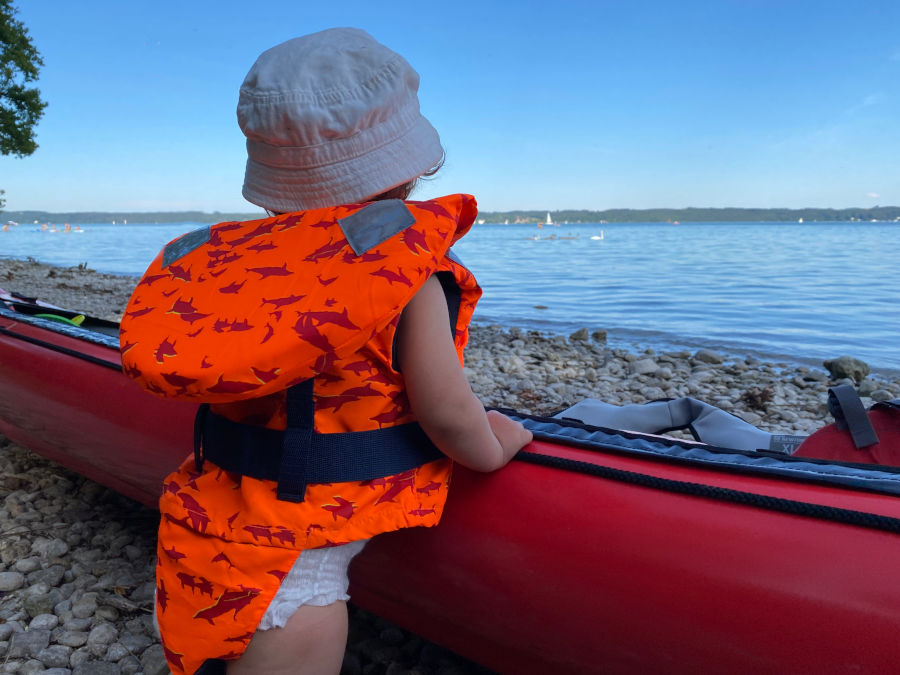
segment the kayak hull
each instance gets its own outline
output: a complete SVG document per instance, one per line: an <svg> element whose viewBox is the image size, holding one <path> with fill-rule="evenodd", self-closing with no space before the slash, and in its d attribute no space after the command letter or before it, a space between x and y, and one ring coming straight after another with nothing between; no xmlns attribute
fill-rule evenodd
<svg viewBox="0 0 900 675"><path fill-rule="evenodd" d="M456 477L444 517L437 530L407 530L374 539L351 571L353 601L503 673L594 672L740 673L889 672L894 666L900 588L889 582L898 562L898 536L820 520L677 495L661 497L652 489L609 481L598 490L595 477L566 475L564 491L535 491L535 481L553 482L516 462L510 469L487 477L465 472Z"/></svg>
<svg viewBox="0 0 900 675"><path fill-rule="evenodd" d="M753 672L889 672L900 658L900 586L890 581L900 565L900 534L875 527L787 512L765 505L799 503L875 515L884 520L900 519L900 499L895 495L672 461L610 447L543 438L529 445L523 454L549 462L515 461L501 471L485 475L457 468L445 513L438 528L418 528L376 537L351 564L351 594L356 604L500 673L591 672ZM163 478L191 451L194 405L148 396L122 374L114 339L87 341L88 329L59 329L52 323L0 310L0 433L39 454L145 504L155 506ZM727 500L664 486L696 485L729 496ZM744 504L738 497L745 494L757 499ZM608 476L584 469L602 468Z"/></svg>

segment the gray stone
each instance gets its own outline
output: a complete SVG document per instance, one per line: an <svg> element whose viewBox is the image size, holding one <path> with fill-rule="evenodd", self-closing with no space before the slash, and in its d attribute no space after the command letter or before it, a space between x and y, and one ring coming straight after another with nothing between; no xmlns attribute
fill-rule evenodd
<svg viewBox="0 0 900 675"><path fill-rule="evenodd" d="M44 665L38 659L29 659L15 670L16 675L36 675L40 674L42 675L45 669Z"/></svg>
<svg viewBox="0 0 900 675"><path fill-rule="evenodd" d="M89 660L83 661L73 668L72 675L121 675L121 670L117 664L98 661Z"/></svg>
<svg viewBox="0 0 900 675"><path fill-rule="evenodd" d="M25 574L36 571L36 570L40 569L41 565L39 558L32 556L17 561L14 566L16 570Z"/></svg>
<svg viewBox="0 0 900 675"><path fill-rule="evenodd" d="M717 371L710 369L700 369L695 371L690 374L690 380L692 381L701 383L713 379L717 378Z"/></svg>
<svg viewBox="0 0 900 675"><path fill-rule="evenodd" d="M84 631L65 630L56 636L56 643L75 648L80 647L86 644L88 637L88 633Z"/></svg>
<svg viewBox="0 0 900 675"><path fill-rule="evenodd" d="M630 364L629 369L630 374L635 375L642 375L656 372L659 368L658 364L652 359L647 358L634 361Z"/></svg>
<svg viewBox="0 0 900 675"><path fill-rule="evenodd" d="M23 607L30 617L35 618L41 615L51 615L54 607L54 601L49 595L39 594L32 594L24 598L23 603Z"/></svg>
<svg viewBox="0 0 900 675"><path fill-rule="evenodd" d="M76 589L83 590L92 586L97 582L97 577L92 574L85 574L81 575L78 575L73 582L76 588Z"/></svg>
<svg viewBox="0 0 900 675"><path fill-rule="evenodd" d="M73 615L77 618L86 618L91 616L97 611L97 602L96 593L86 593L81 599L74 603L73 602L72 611Z"/></svg>
<svg viewBox="0 0 900 675"><path fill-rule="evenodd" d="M94 503L101 496L106 493L106 489L93 481L85 481L78 490L78 495L85 503L90 504Z"/></svg>
<svg viewBox="0 0 900 675"><path fill-rule="evenodd" d="M591 333L591 337L593 341L604 345L607 341L607 331L604 329L597 329Z"/></svg>
<svg viewBox="0 0 900 675"><path fill-rule="evenodd" d="M42 675L71 675L71 670L66 667L55 668L50 668L44 671Z"/></svg>
<svg viewBox="0 0 900 675"><path fill-rule="evenodd" d="M0 591L13 591L22 587L25 582L25 576L20 572L9 571L5 572L0 572Z"/></svg>
<svg viewBox="0 0 900 675"><path fill-rule="evenodd" d="M831 359L824 361L823 365L829 372L833 380L839 380L847 378L855 382L860 382L871 372L869 367L864 361L845 355L835 359Z"/></svg>
<svg viewBox="0 0 900 675"><path fill-rule="evenodd" d="M144 671L139 660L135 655L129 655L117 662L117 664L121 670L122 675L135 675Z"/></svg>
<svg viewBox="0 0 900 675"><path fill-rule="evenodd" d="M29 583L33 584L42 582L51 587L58 586L63 579L65 571L65 566L58 564L54 564L45 569L35 571L29 574L28 579Z"/></svg>
<svg viewBox="0 0 900 675"><path fill-rule="evenodd" d="M134 591L129 595L129 599L136 603L140 603L154 598L156 587L155 582L151 581L148 581L136 587Z"/></svg>
<svg viewBox="0 0 900 675"><path fill-rule="evenodd" d="M762 417L758 414L754 412L750 411L745 412L743 410L739 415L744 421L755 426L760 424L762 421Z"/></svg>
<svg viewBox="0 0 900 675"><path fill-rule="evenodd" d="M646 401L653 401L665 398L665 394L661 388L653 386L649 386L642 389L641 394Z"/></svg>
<svg viewBox="0 0 900 675"><path fill-rule="evenodd" d="M73 648L58 644L49 646L38 653L37 658L45 666L49 668L66 668L69 664L69 660Z"/></svg>
<svg viewBox="0 0 900 675"><path fill-rule="evenodd" d="M68 582L59 586L59 590L62 598L65 599L69 599L72 595L75 589L74 583ZM65 579L65 573L64 576Z"/></svg>
<svg viewBox="0 0 900 675"><path fill-rule="evenodd" d="M168 675L169 671L162 648L161 644L154 644L146 649L140 657L140 661L146 675Z"/></svg>
<svg viewBox="0 0 900 675"><path fill-rule="evenodd" d="M131 545L127 545L123 548L123 552L128 559L132 561L135 561L145 556L146 554L145 550L137 546Z"/></svg>
<svg viewBox="0 0 900 675"><path fill-rule="evenodd" d="M105 622L96 625L90 632L88 637L87 646L95 656L104 656L109 645L117 639L118 635L118 631L113 624Z"/></svg>
<svg viewBox="0 0 900 675"><path fill-rule="evenodd" d="M583 327L570 334L569 339L570 341L574 341L585 342L589 340L590 336L588 329Z"/></svg>
<svg viewBox="0 0 900 675"><path fill-rule="evenodd" d="M62 620L63 622L63 626L66 630L79 631L88 631L93 623L91 617L81 618L73 616Z"/></svg>
<svg viewBox="0 0 900 675"><path fill-rule="evenodd" d="M45 558L58 558L68 553L69 547L67 543L60 539L48 539L38 537L32 544L31 548L32 552Z"/></svg>
<svg viewBox="0 0 900 675"><path fill-rule="evenodd" d="M14 627L8 623L0 623L0 641L8 641L14 631Z"/></svg>
<svg viewBox="0 0 900 675"><path fill-rule="evenodd" d="M52 630L57 627L59 623L59 619L55 614L49 613L44 613L35 616L29 625L29 630L38 629L45 629Z"/></svg>
<svg viewBox="0 0 900 675"><path fill-rule="evenodd" d="M864 378L859 384L857 388L857 392L861 397L865 396L869 396L875 391L879 389L878 383L870 378Z"/></svg>
<svg viewBox="0 0 900 675"><path fill-rule="evenodd" d="M24 632L26 630L26 626L23 622L19 620L14 618L10 618L5 625L10 626L13 632L16 633Z"/></svg>
<svg viewBox="0 0 900 675"><path fill-rule="evenodd" d="M153 643L153 640L148 635L129 633L125 633L120 636L119 641L122 644L132 653L141 653Z"/></svg>
<svg viewBox="0 0 900 675"><path fill-rule="evenodd" d="M104 658L106 661L113 662L118 662L123 658L130 655L132 653L120 642L113 642L108 648Z"/></svg>
<svg viewBox="0 0 900 675"><path fill-rule="evenodd" d="M70 658L70 667L75 668L82 664L82 663L91 662L93 658L89 650L86 646L83 646L74 650Z"/></svg>
<svg viewBox="0 0 900 675"><path fill-rule="evenodd" d="M114 607L107 605L103 605L97 608L95 615L96 618L101 620L113 622L119 619L119 611Z"/></svg>
<svg viewBox="0 0 900 675"><path fill-rule="evenodd" d="M712 364L720 364L724 362L724 357L720 354L711 350L705 349L700 349L693 355L692 359L698 362Z"/></svg>
<svg viewBox="0 0 900 675"><path fill-rule="evenodd" d="M893 394L889 391L884 389L878 389L870 393L871 399L876 402L885 401L895 398Z"/></svg>
<svg viewBox="0 0 900 675"><path fill-rule="evenodd" d="M36 658L38 653L49 645L51 631L44 629L36 629L14 634L12 635L7 656L11 658L20 658L27 657Z"/></svg>
<svg viewBox="0 0 900 675"><path fill-rule="evenodd" d="M87 564L103 559L103 550L93 548L91 549L80 549L74 552L72 556L78 563Z"/></svg>

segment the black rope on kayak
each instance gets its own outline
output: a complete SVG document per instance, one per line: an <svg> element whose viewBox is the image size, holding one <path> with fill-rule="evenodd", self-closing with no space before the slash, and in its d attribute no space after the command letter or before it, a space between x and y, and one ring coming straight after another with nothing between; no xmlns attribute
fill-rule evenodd
<svg viewBox="0 0 900 675"><path fill-rule="evenodd" d="M9 337L17 339L61 353L121 372L122 368L121 364L116 363L75 350L60 346L53 343L17 333L0 326L0 333Z"/></svg>
<svg viewBox="0 0 900 675"><path fill-rule="evenodd" d="M526 462L595 476L639 486L755 507L795 515L810 517L900 534L900 518L763 495L703 484L675 480L563 458L532 452L518 452L514 459Z"/></svg>

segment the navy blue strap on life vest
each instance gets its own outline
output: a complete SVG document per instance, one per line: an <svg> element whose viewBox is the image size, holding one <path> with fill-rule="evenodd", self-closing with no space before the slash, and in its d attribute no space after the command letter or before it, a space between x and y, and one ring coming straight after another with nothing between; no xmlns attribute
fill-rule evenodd
<svg viewBox="0 0 900 675"><path fill-rule="evenodd" d="M313 481L309 476L325 474L329 461L335 461L339 473L343 475L351 470L344 460L345 456L342 452L335 453L323 452L324 448L316 448L313 443L314 425L314 386L312 378L286 389L286 409L287 427L284 432L280 465L278 474L277 499L289 501L303 501L307 482L333 482L329 480Z"/></svg>
<svg viewBox="0 0 900 675"><path fill-rule="evenodd" d="M284 501L303 502L307 484L370 480L403 472L444 457L416 422L376 430L323 434L315 432L312 425L314 406L312 394L313 380L308 380L287 390L288 400L287 410L288 428L283 431L234 422L208 410L198 413L195 423L195 458L201 471L203 459L207 459L223 470L254 478L278 481L277 498Z"/></svg>
<svg viewBox="0 0 900 675"><path fill-rule="evenodd" d="M862 448L877 444L879 440L856 390L850 385L845 384L828 389L828 409L834 418L837 429L849 431L856 448Z"/></svg>

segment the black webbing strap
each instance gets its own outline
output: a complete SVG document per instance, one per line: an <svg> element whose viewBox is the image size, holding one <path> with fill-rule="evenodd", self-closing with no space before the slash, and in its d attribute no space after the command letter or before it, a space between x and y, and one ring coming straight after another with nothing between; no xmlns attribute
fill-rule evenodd
<svg viewBox="0 0 900 675"><path fill-rule="evenodd" d="M287 427L284 433L282 457L278 474L277 499L295 502L303 501L307 482L311 482L310 476L324 474L327 462L332 459L339 463L339 470L347 468L343 462L343 453L338 452L336 457L331 458L321 453L314 452L312 445L314 414L313 380L309 379L287 389L286 415ZM326 479L314 482L332 482Z"/></svg>
<svg viewBox="0 0 900 675"><path fill-rule="evenodd" d="M828 389L828 408L834 419L838 429L849 431L855 446L858 449L879 443L878 437L870 421L858 394L852 385L845 384L834 387Z"/></svg>
<svg viewBox="0 0 900 675"><path fill-rule="evenodd" d="M288 390L288 429L283 431L234 422L201 407L195 421L195 456L199 470L205 458L227 471L259 479L278 481L277 496L281 501L303 502L306 484L369 480L404 472L444 456L416 422L376 430L323 434L315 432L312 426L313 401L311 380L303 383L294 391Z"/></svg>

